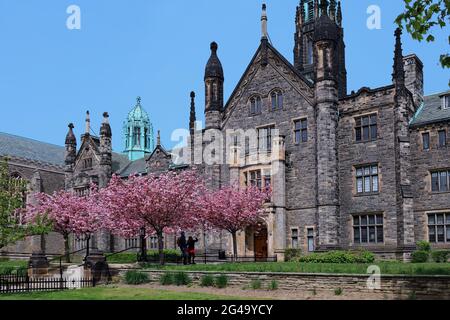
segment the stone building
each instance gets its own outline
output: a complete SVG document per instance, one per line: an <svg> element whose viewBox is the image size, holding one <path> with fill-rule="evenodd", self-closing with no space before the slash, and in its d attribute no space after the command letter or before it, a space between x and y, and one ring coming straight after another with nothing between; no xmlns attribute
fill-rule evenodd
<svg viewBox="0 0 450 320"><path fill-rule="evenodd" d="M400 30L395 31L394 57L392 83L380 88L363 87L356 92L347 93L347 80L343 18L340 2L302 0L296 10L293 64L281 55L270 42L267 29L268 18L265 5L261 19L262 34L258 48L228 100L224 99L225 72L218 55L218 43L211 43L211 54L205 69L205 129L196 128L195 93L190 96L190 144L176 156L162 146L158 133L156 145L152 152L144 148L137 159L112 152L111 146L112 132L105 112L99 138L90 135L90 116L86 117L86 129L78 149L73 126L69 126L65 148L47 147L53 162L26 167L29 160L24 161L24 179L38 181L37 167L40 173L45 192L62 187L83 195L92 181L104 187L113 173L126 177L134 173L143 174L195 167L201 170L213 188L234 183L245 185L271 186L273 194L262 220L239 234L238 254L262 258L275 255L282 260L286 248L299 248L303 253L335 249L367 249L387 258L407 258L418 240L428 240L435 248L450 248L450 91L424 97L423 78L423 65L417 55L403 55ZM118 239L104 232L96 236L95 242L103 251L114 251L138 245L138 239ZM231 244L226 234L207 236L207 245L210 251L221 250L232 251ZM0 134L0 154L22 157L14 148L4 151ZM165 236L165 247L175 247L175 236ZM156 239L149 239L149 248L156 248ZM131 126L125 125L129 142ZM141 130L136 136L145 137L145 131ZM84 246L74 240L74 246ZM146 138L139 143L145 146Z"/></svg>

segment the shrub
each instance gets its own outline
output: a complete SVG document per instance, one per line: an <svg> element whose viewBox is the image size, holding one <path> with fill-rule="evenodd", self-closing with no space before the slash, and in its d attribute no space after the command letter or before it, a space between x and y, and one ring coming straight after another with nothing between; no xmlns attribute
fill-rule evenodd
<svg viewBox="0 0 450 320"><path fill-rule="evenodd" d="M276 280L272 280L269 284L268 286L268 290L272 290L273 291L278 289L278 282Z"/></svg>
<svg viewBox="0 0 450 320"><path fill-rule="evenodd" d="M411 258L412 256L412 262L415 263L425 263L428 261L429 257L429 252L427 251L420 251L420 250L412 253Z"/></svg>
<svg viewBox="0 0 450 320"><path fill-rule="evenodd" d="M301 251L300 249L296 249L290 248L285 250L285 261L287 262L294 261L300 257L301 255Z"/></svg>
<svg viewBox="0 0 450 320"><path fill-rule="evenodd" d="M350 252L352 251L329 251L331 252L319 253L313 253L309 255L300 257L298 260L299 262L314 263L374 263L375 257L373 253L366 251Z"/></svg>
<svg viewBox="0 0 450 320"><path fill-rule="evenodd" d="M261 289L262 285L262 284L261 280L257 279L251 281L250 286L253 290L257 290Z"/></svg>
<svg viewBox="0 0 450 320"><path fill-rule="evenodd" d="M335 289L334 293L335 293L336 296L338 296L342 295L343 291L343 289L339 287L340 288Z"/></svg>
<svg viewBox="0 0 450 320"><path fill-rule="evenodd" d="M167 272L163 274L162 274L159 280L159 281L161 285L170 285L174 284L174 277L173 273Z"/></svg>
<svg viewBox="0 0 450 320"><path fill-rule="evenodd" d="M433 251L431 254L433 261L437 263L446 263L448 260L450 253L450 251L446 250L436 250L438 251Z"/></svg>
<svg viewBox="0 0 450 320"><path fill-rule="evenodd" d="M132 271L127 271L125 275L125 283L128 284L134 285L138 285L150 282L149 277L147 273L137 272L139 271L130 270Z"/></svg>
<svg viewBox="0 0 450 320"><path fill-rule="evenodd" d="M228 276L223 274L218 276L215 279L215 286L218 288L223 288L227 287L228 283Z"/></svg>
<svg viewBox="0 0 450 320"><path fill-rule="evenodd" d="M423 251L430 252L431 250L431 246L429 242L425 241L421 241L417 242L417 245L418 251Z"/></svg>
<svg viewBox="0 0 450 320"><path fill-rule="evenodd" d="M210 287L214 286L214 277L211 275L203 275L201 278L200 285L203 287Z"/></svg>
<svg viewBox="0 0 450 320"><path fill-rule="evenodd" d="M187 285L191 283L192 281L188 274L184 272L178 272L174 274L174 283L178 286Z"/></svg>
<svg viewBox="0 0 450 320"><path fill-rule="evenodd" d="M137 262L138 252L124 252L126 253L110 254L106 255L108 263L133 263ZM175 263L180 259L178 258L181 257L181 253L177 250L171 249L167 249L163 251L165 256L165 261ZM149 262L159 262L159 250L149 250L147 253L147 257Z"/></svg>

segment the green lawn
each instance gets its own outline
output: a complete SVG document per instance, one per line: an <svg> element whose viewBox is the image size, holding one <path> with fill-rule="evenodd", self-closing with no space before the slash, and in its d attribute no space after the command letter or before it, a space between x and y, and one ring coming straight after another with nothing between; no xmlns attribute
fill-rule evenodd
<svg viewBox="0 0 450 320"><path fill-rule="evenodd" d="M0 300L234 300L243 299L238 297L219 295L191 292L177 292L168 290L162 290L146 288L132 287L118 287L106 286L104 287L87 288L78 290L71 290L51 292L22 294L4 295L0 295ZM190 290L186 288L186 291Z"/></svg>
<svg viewBox="0 0 450 320"><path fill-rule="evenodd" d="M450 275L450 263L423 263L419 264L395 262L376 262L372 264L350 264L306 263L291 262L279 263L269 263L227 263L215 265L208 265L200 264L184 266L178 266L170 265L162 267L157 265L148 265L147 269L170 270L201 271L234 272L288 272L311 273L337 273L360 274L366 274L368 266L373 265L379 266L382 274L413 275Z"/></svg>
<svg viewBox="0 0 450 320"><path fill-rule="evenodd" d="M9 274L15 272L15 270L22 269L26 269L28 265L28 261L26 260L12 260L0 259L0 274Z"/></svg>

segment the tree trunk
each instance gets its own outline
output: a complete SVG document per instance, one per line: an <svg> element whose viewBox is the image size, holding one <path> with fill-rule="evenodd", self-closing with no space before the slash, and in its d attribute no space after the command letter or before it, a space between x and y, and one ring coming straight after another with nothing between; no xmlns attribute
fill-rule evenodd
<svg viewBox="0 0 450 320"><path fill-rule="evenodd" d="M64 248L65 262L70 263L70 253L69 240L69 236L70 235L67 234L63 235L64 241Z"/></svg>
<svg viewBox="0 0 450 320"><path fill-rule="evenodd" d="M236 232L232 232L233 246L233 259L235 263L237 260L237 237Z"/></svg>
<svg viewBox="0 0 450 320"><path fill-rule="evenodd" d="M163 248L164 248L163 237L163 233L161 232L157 232L158 242L159 258L161 266L162 265L164 265L165 261L164 257L164 253Z"/></svg>

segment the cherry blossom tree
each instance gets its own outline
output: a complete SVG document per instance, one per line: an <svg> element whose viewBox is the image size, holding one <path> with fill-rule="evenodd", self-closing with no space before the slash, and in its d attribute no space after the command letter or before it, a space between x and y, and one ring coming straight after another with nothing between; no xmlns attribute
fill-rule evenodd
<svg viewBox="0 0 450 320"><path fill-rule="evenodd" d="M222 188L214 192L211 192L204 197L203 206L203 214L204 218L208 223L211 228L228 231L232 235L233 247L233 259L237 260L237 232L245 230L247 226L255 225L262 214L266 200L270 198L270 190L265 190L261 191L256 187L252 186L247 188L240 188L236 185Z"/></svg>
<svg viewBox="0 0 450 320"><path fill-rule="evenodd" d="M202 180L194 169L180 172L168 172L160 175L136 176L130 176L126 181L117 176L113 176L108 187L99 191L105 218L106 225L112 233L124 237L134 237L138 235L141 229L145 229L146 234L152 234L157 235L160 263L164 265L163 240L163 235L177 232L179 230L195 229L198 224L198 213L202 210L200 198L205 192Z"/></svg>
<svg viewBox="0 0 450 320"><path fill-rule="evenodd" d="M36 204L28 207L25 218L28 223L32 223L46 221L52 225L52 230L62 235L64 240L64 252L67 262L70 262L70 254L69 238L70 233L79 238L84 237L89 240L91 235L98 230L101 226L102 217L98 215L99 211L97 208L98 193L93 187L91 191L95 196L87 196L81 197L67 191L62 191L56 192L52 195L41 193L36 195Z"/></svg>

